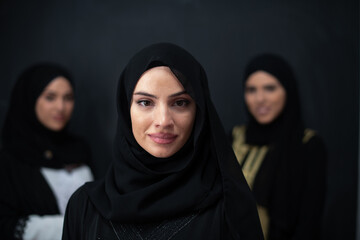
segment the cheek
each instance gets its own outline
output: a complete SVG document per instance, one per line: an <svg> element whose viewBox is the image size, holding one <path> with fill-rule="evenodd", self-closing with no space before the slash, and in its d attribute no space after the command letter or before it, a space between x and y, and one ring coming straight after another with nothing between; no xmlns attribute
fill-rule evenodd
<svg viewBox="0 0 360 240"><path fill-rule="evenodd" d="M35 108L35 112L38 119L42 119L46 118L46 115L47 117L49 111L49 107L46 103L42 101L38 101Z"/></svg>
<svg viewBox="0 0 360 240"><path fill-rule="evenodd" d="M253 102L254 97L250 95L246 94L245 93L245 98L244 98L246 106L247 106L250 111L254 106L254 102L253 104L254 100Z"/></svg>
<svg viewBox="0 0 360 240"><path fill-rule="evenodd" d="M73 103L75 102L71 102L67 103L67 109L66 107L67 111L67 113L70 117L71 116L74 109L75 104Z"/></svg>
<svg viewBox="0 0 360 240"><path fill-rule="evenodd" d="M191 134L195 120L195 112L191 113L185 115L178 118L178 121L181 125L181 130L182 128L184 132L186 137L187 137Z"/></svg>
<svg viewBox="0 0 360 240"><path fill-rule="evenodd" d="M37 118L37 119L42 125L47 126L51 125L52 122L51 117L51 104L50 104L45 101L41 101L41 100L37 102L35 109L35 114Z"/></svg>
<svg viewBox="0 0 360 240"><path fill-rule="evenodd" d="M131 107L130 111L130 115L131 123L132 131L134 134L135 136L135 132L137 127L136 115L132 109Z"/></svg>
<svg viewBox="0 0 360 240"><path fill-rule="evenodd" d="M146 127L146 123L148 122L146 115L138 111L131 108L130 112L131 124L132 130L135 138L139 137L141 133L144 129Z"/></svg>
<svg viewBox="0 0 360 240"><path fill-rule="evenodd" d="M279 112L281 112L283 109L285 105L286 100L286 96L285 93L280 93L280 94L275 97L277 98L274 98L274 101L277 107Z"/></svg>
<svg viewBox="0 0 360 240"><path fill-rule="evenodd" d="M132 118L131 125L132 123L132 130L135 136L136 135L137 135L140 129L141 125L141 123L139 123L139 122L136 118Z"/></svg>

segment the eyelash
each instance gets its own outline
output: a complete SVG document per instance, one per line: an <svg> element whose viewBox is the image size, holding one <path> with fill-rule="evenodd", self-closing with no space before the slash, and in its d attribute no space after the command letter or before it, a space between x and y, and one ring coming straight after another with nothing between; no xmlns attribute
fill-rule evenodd
<svg viewBox="0 0 360 240"><path fill-rule="evenodd" d="M253 93L257 90L254 88L246 88L245 91L245 93Z"/></svg>
<svg viewBox="0 0 360 240"><path fill-rule="evenodd" d="M181 100L176 100L173 105L177 106L178 107L187 107L190 103L190 101L186 99L179 99Z"/></svg>
<svg viewBox="0 0 360 240"><path fill-rule="evenodd" d="M177 100L171 105L173 106L183 108L187 107L190 103L190 101L186 99L179 99L181 100ZM143 107L147 107L152 106L155 104L152 101L148 100L139 100L136 102L139 106Z"/></svg>
<svg viewBox="0 0 360 240"><path fill-rule="evenodd" d="M50 95L45 97L47 99L45 100L52 101L56 98L54 96Z"/></svg>
<svg viewBox="0 0 360 240"><path fill-rule="evenodd" d="M148 100L139 100L138 99L137 104L143 107L147 107L150 106L152 102Z"/></svg>
<svg viewBox="0 0 360 240"><path fill-rule="evenodd" d="M276 88L276 86L266 86L265 89L266 91L270 91L271 92L275 90Z"/></svg>
<svg viewBox="0 0 360 240"><path fill-rule="evenodd" d="M265 91L270 92L271 92L275 91L277 87L275 86L265 86L264 89ZM258 90L255 88L250 87L245 89L245 93L254 93Z"/></svg>
<svg viewBox="0 0 360 240"><path fill-rule="evenodd" d="M62 98L66 101L72 101L74 100L74 96L72 95L67 95ZM45 98L47 101L51 101L50 102L55 100L56 98L57 97L52 95L49 95L45 96Z"/></svg>
<svg viewBox="0 0 360 240"><path fill-rule="evenodd" d="M63 98L68 101L73 101L74 100L74 96L72 95L67 95Z"/></svg>

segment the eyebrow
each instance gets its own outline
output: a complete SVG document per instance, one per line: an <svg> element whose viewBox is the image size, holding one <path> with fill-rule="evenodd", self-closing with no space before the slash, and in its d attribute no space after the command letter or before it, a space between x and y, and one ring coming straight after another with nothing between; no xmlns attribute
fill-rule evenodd
<svg viewBox="0 0 360 240"><path fill-rule="evenodd" d="M158 97L154 95L144 92L139 91L141 92L136 92L132 95L141 95L157 99ZM185 90L177 93L175 93L170 95L169 97L174 97L179 96L183 94L187 94L187 93Z"/></svg>
<svg viewBox="0 0 360 240"><path fill-rule="evenodd" d="M59 93L53 90L48 90L50 89L46 90L46 88L43 93L43 94L52 95L58 95ZM72 91L66 91L68 92L64 92L63 95L74 95L74 92Z"/></svg>

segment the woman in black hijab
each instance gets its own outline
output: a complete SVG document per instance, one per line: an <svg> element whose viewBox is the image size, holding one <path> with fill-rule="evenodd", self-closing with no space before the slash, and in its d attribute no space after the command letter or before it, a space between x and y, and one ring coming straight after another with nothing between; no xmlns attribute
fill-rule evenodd
<svg viewBox="0 0 360 240"><path fill-rule="evenodd" d="M265 238L270 240L295 239L320 239L322 211L323 213L326 179L326 151L322 141L313 130L305 129L302 120L300 110L300 103L294 75L290 66L283 58L272 54L263 54L252 59L246 67L243 85L246 106L249 117L249 123L245 126L237 126L233 128L233 148L244 173L245 177L255 196L258 206L259 214Z"/></svg>
<svg viewBox="0 0 360 240"><path fill-rule="evenodd" d="M54 64L37 64L24 71L19 78L13 90L7 115L5 121L2 134L3 147L0 154L1 167L0 172L0 231L3 239L35 239L39 240L46 239L61 239L64 214L67 202L73 192L86 181L92 180L92 175L90 169L87 165L90 159L90 152L87 144L82 140L69 134L67 130L67 124L71 117L74 105L74 88L72 79L66 70Z"/></svg>
<svg viewBox="0 0 360 240"><path fill-rule="evenodd" d="M205 73L201 65L185 50L175 45L167 43L160 43L144 48L132 58L121 75L117 92L118 126L115 142L116 157L104 179L81 187L70 199L65 219L63 239L137 239L262 239L262 234L254 200L243 176L211 100Z"/></svg>

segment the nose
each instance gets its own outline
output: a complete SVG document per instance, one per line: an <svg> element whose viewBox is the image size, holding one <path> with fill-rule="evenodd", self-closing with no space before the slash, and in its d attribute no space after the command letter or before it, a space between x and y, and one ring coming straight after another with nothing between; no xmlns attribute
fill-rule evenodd
<svg viewBox="0 0 360 240"><path fill-rule="evenodd" d="M255 95L255 97L256 101L260 103L265 101L265 95L263 91L257 91Z"/></svg>
<svg viewBox="0 0 360 240"><path fill-rule="evenodd" d="M58 99L56 102L56 109L59 111L63 111L65 108L65 101L62 99Z"/></svg>
<svg viewBox="0 0 360 240"><path fill-rule="evenodd" d="M166 106L162 105L157 107L156 111L154 111L154 122L156 127L164 128L168 128L174 125L173 117L171 111L168 106Z"/></svg>

